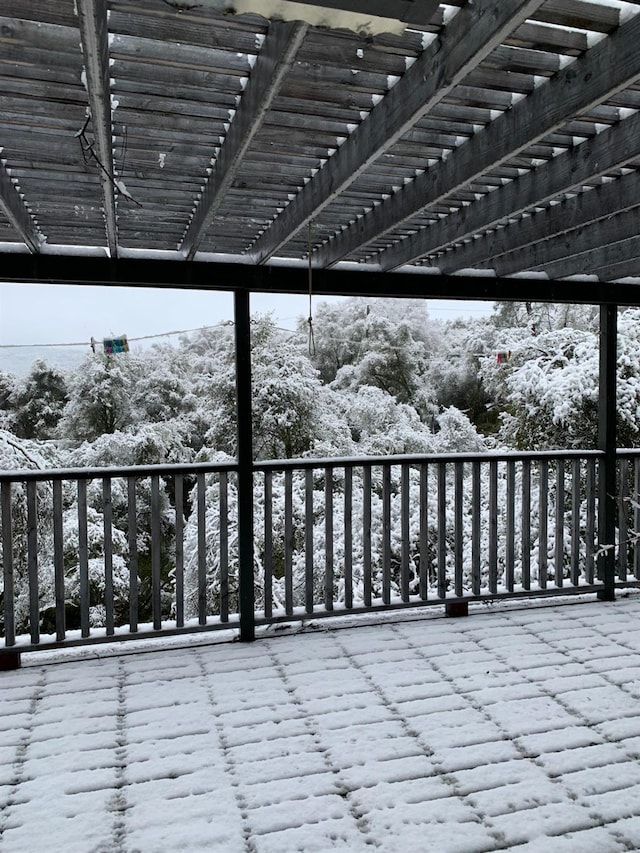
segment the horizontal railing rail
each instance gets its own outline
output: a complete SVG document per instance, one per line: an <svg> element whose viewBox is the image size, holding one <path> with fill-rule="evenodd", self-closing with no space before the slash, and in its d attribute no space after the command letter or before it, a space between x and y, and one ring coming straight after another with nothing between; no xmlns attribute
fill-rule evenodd
<svg viewBox="0 0 640 853"><path fill-rule="evenodd" d="M565 451L466 453L351 458L268 460L253 464L254 622L262 624L376 610L521 596L563 594L600 589L596 560L603 547L617 547L619 583L640 581L640 553L634 532L639 529L640 450L619 450L620 508L616 543L598 543L598 480L602 451ZM6 651L239 627L239 584L238 463L223 462L0 472L0 545L2 550L1 639Z"/></svg>

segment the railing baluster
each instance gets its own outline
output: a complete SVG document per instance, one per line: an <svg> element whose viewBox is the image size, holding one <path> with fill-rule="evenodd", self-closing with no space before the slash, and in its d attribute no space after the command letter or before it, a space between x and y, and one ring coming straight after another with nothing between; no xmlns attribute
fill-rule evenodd
<svg viewBox="0 0 640 853"><path fill-rule="evenodd" d="M586 504L586 526L585 533L586 543L585 576L586 582L590 584L594 584L595 564L595 541L596 519L596 459L589 459L587 462L587 468L585 498Z"/></svg>
<svg viewBox="0 0 640 853"><path fill-rule="evenodd" d="M56 641L61 642L65 637L65 587L64 562L62 481L58 480L53 480L53 511L54 569L55 609Z"/></svg>
<svg viewBox="0 0 640 853"><path fill-rule="evenodd" d="M618 523L618 576L620 581L626 581L628 572L628 554L629 532L628 515L629 517L629 485L628 481L629 471L628 459L622 458L619 460Z"/></svg>
<svg viewBox="0 0 640 853"><path fill-rule="evenodd" d="M391 546L390 542L391 522L391 466L387 464L382 466L383 510L382 535L383 539L382 543L383 547L382 582L382 600L385 605L389 605L391 598L390 590L391 578Z"/></svg>
<svg viewBox="0 0 640 853"><path fill-rule="evenodd" d="M273 614L273 491L273 479L271 471L264 471L264 557L263 561L264 583L264 612L266 618L270 618Z"/></svg>
<svg viewBox="0 0 640 853"><path fill-rule="evenodd" d="M106 633L109 637L114 634L114 606L113 583L113 552L112 529L112 485L110 477L103 477L103 524L104 540L103 544L104 556L104 576L105 586L104 597Z"/></svg>
<svg viewBox="0 0 640 853"><path fill-rule="evenodd" d="M152 617L154 630L161 630L161 541L160 516L159 477L155 474L151 479L151 555L152 577Z"/></svg>
<svg viewBox="0 0 640 853"><path fill-rule="evenodd" d="M428 467L427 463L422 463L419 467L419 472L420 482L419 487L420 491L419 558L420 562L419 579L419 585L420 599L427 600L428 596L429 574L428 533Z"/></svg>
<svg viewBox="0 0 640 853"><path fill-rule="evenodd" d="M564 577L564 511L565 489L565 471L564 460L558 459L556 465L556 496L555 519L555 541L554 556L555 584L559 587L563 587Z"/></svg>
<svg viewBox="0 0 640 853"><path fill-rule="evenodd" d="M455 592L458 597L464 595L463 572L463 550L464 546L463 531L463 489L464 463L460 461L454 462L455 480L455 489L454 493L455 507L455 551L454 555L455 567Z"/></svg>
<svg viewBox="0 0 640 853"><path fill-rule="evenodd" d="M5 646L15 646L15 615L13 559L12 514L12 484L4 481L1 485L0 497L2 512L2 544L3 566L4 598L3 602L4 620Z"/></svg>
<svg viewBox="0 0 640 853"><path fill-rule="evenodd" d="M285 472L285 580L285 610L287 615L293 614L293 572L292 567L293 545L293 519L292 496L292 471L288 468Z"/></svg>
<svg viewBox="0 0 640 853"><path fill-rule="evenodd" d="M481 472L480 463L477 459L472 462L472 591L474 595L480 595L481 585L480 546L480 526L481 504Z"/></svg>
<svg viewBox="0 0 640 853"><path fill-rule="evenodd" d="M333 610L334 586L333 553L333 470L327 466L324 471L325 483L325 566L324 589L324 604L327 611Z"/></svg>
<svg viewBox="0 0 640 853"><path fill-rule="evenodd" d="M314 555L313 544L314 522L313 493L313 469L307 469L305 472L305 609L307 613L313 613L314 607Z"/></svg>
<svg viewBox="0 0 640 853"><path fill-rule="evenodd" d="M579 458L572 460L572 499L571 522L571 583L575 586L579 585L580 573L580 520L581 490L580 486L581 480L581 467Z"/></svg>
<svg viewBox="0 0 640 853"><path fill-rule="evenodd" d="M492 594L497 593L498 570L498 545L497 540L498 518L498 494L497 496L498 465L496 459L491 459L489 463L489 589Z"/></svg>
<svg viewBox="0 0 640 853"><path fill-rule="evenodd" d="M633 496L633 534L634 538L633 547L633 554L634 576L636 580L640 580L640 545L639 541L640 533L640 457L636 457L634 461Z"/></svg>
<svg viewBox="0 0 640 853"><path fill-rule="evenodd" d="M531 463L529 459L522 460L522 509L521 520L522 534L521 538L522 584L524 590L530 590L531 586L531 576L530 572L531 558Z"/></svg>
<svg viewBox="0 0 640 853"><path fill-rule="evenodd" d="M409 465L404 463L401 467L401 570L400 587L402 602L409 602L409 570L410 572L409 533L410 512L409 503Z"/></svg>
<svg viewBox="0 0 640 853"><path fill-rule="evenodd" d="M27 485L27 539L28 561L29 591L29 614L31 643L38 644L40 637L39 577L38 564L38 532L37 521L38 509L37 484L30 481Z"/></svg>
<svg viewBox="0 0 640 853"><path fill-rule="evenodd" d="M176 474L174 480L175 506L175 573L174 577L175 589L175 605L176 627L184 627L184 478L182 474Z"/></svg>
<svg viewBox="0 0 640 853"><path fill-rule="evenodd" d="M90 595L88 565L88 540L87 517L87 480L79 479L77 483L78 507L78 537L79 541L78 552L80 615L81 636L87 639L90 635Z"/></svg>
<svg viewBox="0 0 640 853"><path fill-rule="evenodd" d="M538 554L538 583L541 588L547 588L548 546L548 462L542 459L539 464L539 528L538 541L539 545Z"/></svg>
<svg viewBox="0 0 640 853"><path fill-rule="evenodd" d="M363 596L365 606L370 607L372 602L372 576L371 553L372 544L371 535L372 507L371 495L372 483L372 473L370 465L363 465Z"/></svg>
<svg viewBox="0 0 640 853"><path fill-rule="evenodd" d="M438 472L438 518L437 516L438 544L437 583L438 597L442 599L446 597L447 587L446 554L446 463L440 461L437 466Z"/></svg>
<svg viewBox="0 0 640 853"><path fill-rule="evenodd" d="M206 558L206 485L204 473L199 473L197 477L197 555L198 577L198 621L200 625L205 625L207 620L207 576L206 571L207 567Z"/></svg>
<svg viewBox="0 0 640 853"><path fill-rule="evenodd" d="M506 538L505 586L508 591L513 591L514 587L515 543L515 465L514 460L508 460L506 470L507 477Z"/></svg>
<svg viewBox="0 0 640 853"><path fill-rule="evenodd" d="M221 471L219 475L219 543L220 555L219 559L220 571L220 618L222 622L228 622L229 618L229 563L228 530L229 521L228 510L228 473Z"/></svg>
<svg viewBox="0 0 640 853"><path fill-rule="evenodd" d="M138 564L137 525L137 512L136 477L128 477L127 482L127 493L128 505L127 509L128 527L129 571L129 628L132 633L138 632L138 624L139 595Z"/></svg>
<svg viewBox="0 0 640 853"><path fill-rule="evenodd" d="M353 520L353 469L349 466L345 466L344 473L345 482L344 489L344 582L345 608L350 609L353 607L353 530L352 526Z"/></svg>

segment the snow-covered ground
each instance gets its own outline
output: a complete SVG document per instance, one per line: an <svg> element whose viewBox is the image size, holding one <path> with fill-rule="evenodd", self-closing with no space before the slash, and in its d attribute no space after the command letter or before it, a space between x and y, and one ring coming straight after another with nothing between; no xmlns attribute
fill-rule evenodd
<svg viewBox="0 0 640 853"><path fill-rule="evenodd" d="M455 620L425 613L354 628L322 623L302 633L279 633L249 645L216 642L130 654L123 645L114 653L94 649L82 659L25 654L22 670L0 673L0 852L201 853L266 853L381 850L391 853L506 850L610 853L640 849L640 598L635 594L612 603L585 601L550 606L478 607L469 618Z"/></svg>

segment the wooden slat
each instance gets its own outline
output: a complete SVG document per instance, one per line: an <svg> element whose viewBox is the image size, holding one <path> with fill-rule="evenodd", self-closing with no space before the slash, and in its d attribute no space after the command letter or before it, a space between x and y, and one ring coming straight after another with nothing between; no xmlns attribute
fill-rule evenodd
<svg viewBox="0 0 640 853"><path fill-rule="evenodd" d="M464 463L460 462L454 462L455 485L454 487L455 515L454 534L455 540L454 551L455 581L455 592L458 597L464 595L463 562L464 535L463 522L463 494L464 472Z"/></svg>
<svg viewBox="0 0 640 853"><path fill-rule="evenodd" d="M581 494L581 460L573 459L571 465L571 493L572 497L571 504L571 566L570 571L571 583L575 586L579 585L581 572L580 559L580 526Z"/></svg>
<svg viewBox="0 0 640 853"><path fill-rule="evenodd" d="M27 482L27 555L29 586L29 619L31 643L35 644L39 643L40 633L39 577L38 564L38 501L37 484L33 482Z"/></svg>
<svg viewBox="0 0 640 853"><path fill-rule="evenodd" d="M228 477L227 472L220 472L219 477L219 548L220 618L222 622L227 622L229 618L229 538L228 534L229 526L228 497Z"/></svg>
<svg viewBox="0 0 640 853"><path fill-rule="evenodd" d="M492 459L489 462L489 589L491 593L496 593L498 584L498 491L497 487L498 483L498 465L496 460Z"/></svg>
<svg viewBox="0 0 640 853"><path fill-rule="evenodd" d="M307 613L313 613L314 607L314 544L313 540L314 526L313 485L313 469L308 469L305 473L305 608Z"/></svg>
<svg viewBox="0 0 640 853"><path fill-rule="evenodd" d="M555 506L555 541L554 556L555 582L558 587L562 587L564 578L564 511L565 489L565 469L564 460L558 460L556 464L556 483Z"/></svg>
<svg viewBox="0 0 640 853"><path fill-rule="evenodd" d="M539 463L539 516L538 539L538 581L540 588L547 588L548 541L548 462L542 459Z"/></svg>
<svg viewBox="0 0 640 853"><path fill-rule="evenodd" d="M595 567L595 555L596 511L596 461L590 458L587 462L587 471L585 495L586 509L586 526L585 533L586 543L585 576L586 582L590 584L594 583Z"/></svg>
<svg viewBox="0 0 640 853"><path fill-rule="evenodd" d="M365 606L371 607L372 597L371 533L372 509L371 502L372 476L371 467L365 464L363 467L363 597Z"/></svg>
<svg viewBox="0 0 640 853"><path fill-rule="evenodd" d="M7 167L0 160L0 208L16 231L32 252L38 253L44 238L37 228L29 211L12 180Z"/></svg>
<svg viewBox="0 0 640 853"><path fill-rule="evenodd" d="M343 531L344 543L344 600L345 606L348 610L353 607L353 468L345 465L344 476L344 527Z"/></svg>
<svg viewBox="0 0 640 853"><path fill-rule="evenodd" d="M513 591L514 587L515 545L515 496L516 466L514 460L508 460L506 468L506 480L507 480L505 533L506 538L505 559L505 586L508 591Z"/></svg>
<svg viewBox="0 0 640 853"><path fill-rule="evenodd" d="M155 475L151 477L151 564L152 586L152 617L154 630L160 630L162 617L161 606L161 536L160 513L160 499L159 476Z"/></svg>
<svg viewBox="0 0 640 853"><path fill-rule="evenodd" d="M104 600L106 633L109 637L114 634L115 625L114 614L113 560L113 528L112 485L111 478L104 476L102 492L103 528L104 576Z"/></svg>
<svg viewBox="0 0 640 853"><path fill-rule="evenodd" d="M383 603L387 605L391 603L391 467L388 463L382 466L382 589L381 591Z"/></svg>
<svg viewBox="0 0 640 853"><path fill-rule="evenodd" d="M294 543L292 491L292 471L288 469L284 473L285 483L285 539L284 543L285 577L285 613L290 616L293 612L293 551Z"/></svg>
<svg viewBox="0 0 640 853"><path fill-rule="evenodd" d="M334 587L333 544L334 531L333 528L333 469L327 466L324 471L325 483L325 565L324 588L324 604L327 611L333 610Z"/></svg>
<svg viewBox="0 0 640 853"><path fill-rule="evenodd" d="M133 633L138 631L139 584L138 573L138 546L137 542L138 532L136 490L136 477L127 478L128 515L129 579L129 629Z"/></svg>
<svg viewBox="0 0 640 853"><path fill-rule="evenodd" d="M400 578L400 590L402 601L409 602L410 562L410 543L409 539L410 519L409 492L409 480L410 470L408 464L401 465L401 555Z"/></svg>
<svg viewBox="0 0 640 853"><path fill-rule="evenodd" d="M266 618L272 617L273 611L273 495L273 473L267 470L264 474L264 554L263 561L264 583L264 610Z"/></svg>
<svg viewBox="0 0 640 853"><path fill-rule="evenodd" d="M59 643L65 639L65 584L64 561L63 516L62 482L57 480L53 482L53 527L55 610L56 639Z"/></svg>
<svg viewBox="0 0 640 853"><path fill-rule="evenodd" d="M90 636L90 593L88 563L88 538L87 515L87 480L79 479L77 484L78 504L78 559L80 618L81 636L85 638Z"/></svg>
<svg viewBox="0 0 640 853"><path fill-rule="evenodd" d="M522 537L521 549L522 571L522 585L525 590L531 589L531 577L530 573L531 557L531 465L530 460L524 459L522 465L522 499L521 504L522 510L521 515Z"/></svg>
<svg viewBox="0 0 640 853"><path fill-rule="evenodd" d="M511 0L489 0L481 5L466 5L445 29L438 40L428 47L370 114L346 140L318 173L283 211L272 226L252 247L252 258L257 263L264 263L288 240L330 203L372 163L441 100L487 55L500 44L504 36L525 20L542 3ZM319 252L318 262L322 267L346 253Z"/></svg>
<svg viewBox="0 0 640 853"><path fill-rule="evenodd" d="M197 543L197 587L198 621L200 625L206 624L207 618L207 568L206 545L206 483L204 474L200 473L197 477Z"/></svg>
<svg viewBox="0 0 640 853"><path fill-rule="evenodd" d="M481 466L479 461L472 461L472 470L472 591L474 595L479 595L481 590L481 563L480 559L481 523Z"/></svg>
<svg viewBox="0 0 640 853"><path fill-rule="evenodd" d="M446 536L447 532L446 519L446 476L447 472L446 463L440 461L437 465L437 481L438 485L437 490L437 536L438 546L437 565L437 586L439 598L445 599L447 590L447 568L446 563L447 547Z"/></svg>
<svg viewBox="0 0 640 853"><path fill-rule="evenodd" d="M15 614L13 562L12 509L12 484L4 481L0 486L0 497L2 517L2 544L3 566L3 602L4 624L4 641L6 646L13 646L15 642Z"/></svg>
<svg viewBox="0 0 640 853"><path fill-rule="evenodd" d="M419 585L420 599L427 600L428 596L429 574L428 531L428 467L426 463L422 463L419 468L419 500L420 512L419 535L419 558L420 562L419 577Z"/></svg>

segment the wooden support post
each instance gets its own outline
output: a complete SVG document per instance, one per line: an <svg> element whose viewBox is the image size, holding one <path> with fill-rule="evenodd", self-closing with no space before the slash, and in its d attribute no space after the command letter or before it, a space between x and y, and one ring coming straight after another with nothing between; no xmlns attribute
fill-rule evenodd
<svg viewBox="0 0 640 853"><path fill-rule="evenodd" d="M609 601L615 600L616 553L615 548L616 516L616 380L617 358L617 305L601 305L600 310L600 348L599 395L598 448L606 454L599 461L599 480L598 539L599 549L607 549L599 553L597 565L597 578L604 582L604 587L598 591L598 599Z"/></svg>
<svg viewBox="0 0 640 853"><path fill-rule="evenodd" d="M0 671L7 671L17 669L21 667L21 656L20 652L11 650L3 650L0 654Z"/></svg>
<svg viewBox="0 0 640 853"><path fill-rule="evenodd" d="M242 289L234 291L236 363L237 441L238 479L239 600L240 640L249 642L255 640L254 548L253 543L253 453L252 428L251 347L250 318L250 291Z"/></svg>
<svg viewBox="0 0 640 853"><path fill-rule="evenodd" d="M445 615L449 617L463 617L468 616L468 602L462 601L458 601L456 602L447 602L445 605Z"/></svg>

